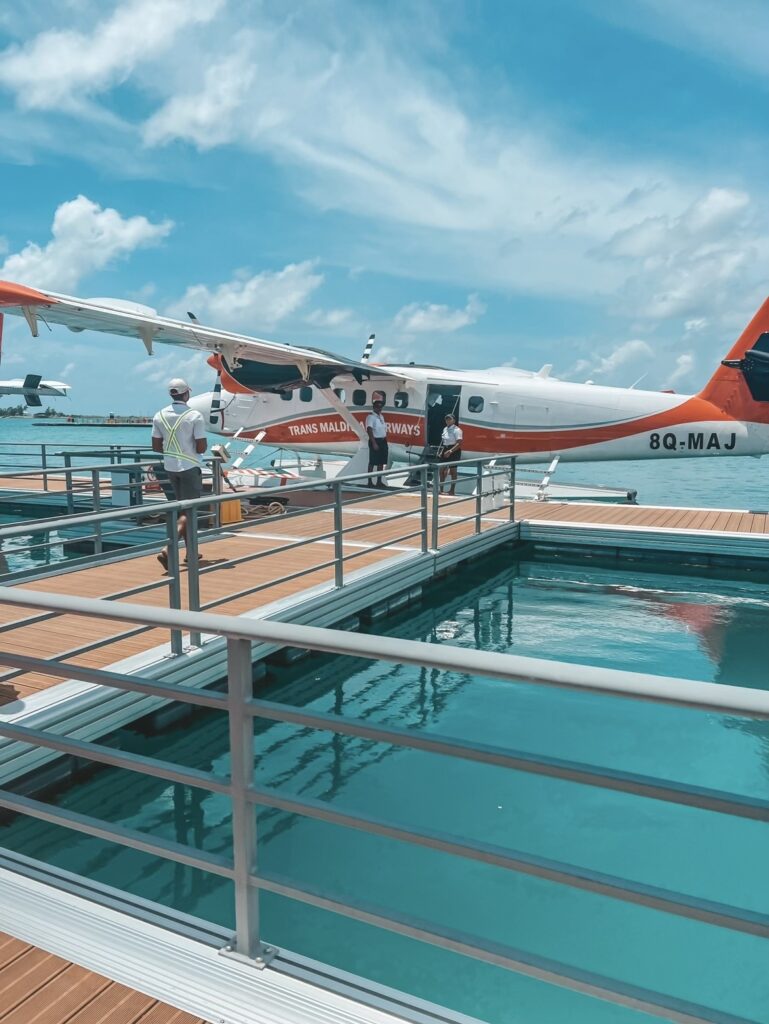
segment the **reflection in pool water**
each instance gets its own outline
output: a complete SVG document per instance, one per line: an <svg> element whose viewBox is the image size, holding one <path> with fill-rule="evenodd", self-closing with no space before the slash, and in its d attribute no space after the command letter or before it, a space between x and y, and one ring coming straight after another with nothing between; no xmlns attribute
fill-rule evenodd
<svg viewBox="0 0 769 1024"><path fill-rule="evenodd" d="M428 827L765 913L769 910L767 826L607 791L280 724L259 722L255 739L257 783L409 825ZM761 940L467 861L266 809L260 813L259 864L266 870L337 895L409 914L758 1021L769 1004L769 978ZM523 562L498 571L498 556L441 581L422 604L376 626L392 636L394 657L401 637L766 688L769 684L769 605L763 587L652 575L628 579L627 573ZM699 712L394 664L316 656L271 676L267 696L322 711L668 778L767 798L768 725ZM630 1024L645 1017L270 896L263 897L263 928L268 940L490 1021L535 1024ZM227 886L216 879L35 822L18 821L3 829L3 842L12 848L215 921L231 921ZM112 770L100 770L55 798L59 804L217 852L230 851L229 805L224 798ZM228 769L227 730L222 717L206 712L158 737L127 729L116 738L124 747L226 774Z"/></svg>

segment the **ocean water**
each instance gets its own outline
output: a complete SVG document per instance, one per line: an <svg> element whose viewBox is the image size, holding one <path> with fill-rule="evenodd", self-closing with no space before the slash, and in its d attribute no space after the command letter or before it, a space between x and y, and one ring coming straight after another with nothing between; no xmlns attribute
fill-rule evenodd
<svg viewBox="0 0 769 1024"><path fill-rule="evenodd" d="M769 832L763 824L612 792L276 723L258 722L254 744L257 783L347 810L488 842L763 913L769 912ZM468 861L272 810L258 815L260 867L300 884L441 924L765 1024L769 1005L769 974L762 940ZM433 585L421 604L376 626L391 636L395 658L399 637L769 689L769 597L764 586L519 561L500 569L496 555ZM387 663L315 655L287 669L274 669L259 695L330 714L425 731L765 798L769 787L769 724L720 715ZM641 1024L652 1019L276 897L262 898L263 935L270 941L497 1024ZM225 925L232 924L231 890L219 880L37 822L18 820L3 827L0 842L11 848ZM230 807L223 797L110 769L102 769L50 798L61 806L223 854L231 852ZM154 737L128 728L112 739L123 748L226 774L230 767L224 718L207 711Z"/></svg>
<svg viewBox="0 0 769 1024"><path fill-rule="evenodd" d="M721 457L607 463L567 464L559 466L553 478L555 482L570 482L637 490L640 504L769 510L769 459ZM18 460L23 449L10 450L10 444L16 446L49 443L60 449L73 444L101 445L118 444L150 446L150 428L54 426L27 419L0 419L0 466L6 465L9 457ZM274 448L258 448L249 459L248 465L265 465L277 454ZM242 451L245 443L236 441L231 444L234 455ZM215 443L215 436L210 434L209 443Z"/></svg>

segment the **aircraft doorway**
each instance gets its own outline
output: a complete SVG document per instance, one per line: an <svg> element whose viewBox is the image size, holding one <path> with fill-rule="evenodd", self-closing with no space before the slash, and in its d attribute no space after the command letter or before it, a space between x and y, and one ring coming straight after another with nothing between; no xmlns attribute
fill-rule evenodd
<svg viewBox="0 0 769 1024"><path fill-rule="evenodd" d="M459 411L461 387L448 385L440 385L430 384L428 387L426 405L426 447L431 448L437 448L441 442L441 436L445 423L445 416L451 413L459 423Z"/></svg>

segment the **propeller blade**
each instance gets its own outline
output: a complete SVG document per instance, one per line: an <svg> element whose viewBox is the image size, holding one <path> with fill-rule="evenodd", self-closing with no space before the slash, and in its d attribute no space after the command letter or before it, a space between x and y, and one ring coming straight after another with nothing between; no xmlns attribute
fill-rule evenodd
<svg viewBox="0 0 769 1024"><path fill-rule="evenodd" d="M368 339L361 358L361 362L368 362L375 342L375 334L372 333Z"/></svg>

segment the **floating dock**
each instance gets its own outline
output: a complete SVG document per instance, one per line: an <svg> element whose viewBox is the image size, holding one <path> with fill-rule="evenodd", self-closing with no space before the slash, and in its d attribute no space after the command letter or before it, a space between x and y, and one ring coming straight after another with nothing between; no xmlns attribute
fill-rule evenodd
<svg viewBox="0 0 769 1024"><path fill-rule="evenodd" d="M149 509L116 508L0 529L1 553L12 560L25 534L50 556L68 529L93 539L94 553L73 559L34 564L6 573L6 602L0 601L0 778L5 810L35 815L110 839L109 829L26 797L85 759L148 772L162 764L95 743L124 724L165 710L173 699L245 712L263 663L270 658L288 663L316 649L393 660L392 644L355 631L421 599L423 585L489 551L508 559L532 550L551 557L654 564L665 571L743 573L755 579L769 578L769 512L647 507L581 502L514 501L514 467L490 467L478 461L476 494L442 495L424 467L419 488L367 491L345 481L311 487L315 500L270 517L227 521L239 500L223 494L194 503L162 503L163 527L140 525ZM27 992L15 1011L20 1022L32 1007L53 1023L90 1019L109 998L155 1024L270 1021L280 1007L285 1021L466 1022L468 1018L307 962L290 953L279 953L272 968L269 948L256 946L247 897L238 898L234 961L223 929L120 903L123 897L8 854L0 864L0 928L14 935L0 936L0 992ZM164 766L162 778L232 793L233 801L277 807L497 864L501 867L762 937L769 926L759 915L571 867L481 846L388 825L261 789L237 777L238 760L233 749L233 779ZM388 729L254 700L251 715L413 747L763 821L769 816L767 803L690 785L468 744L420 731ZM525 659L399 641L397 657L412 663L668 703L767 719L767 695L758 691ZM562 963L516 959L514 950L479 945L339 903L266 875L250 877L235 843L234 866L167 842L167 856L232 877L245 893L252 886L394 930L610 1002L690 1024L715 1020L710 1010L597 976L588 977ZM155 557L166 530L174 537L180 513L191 522L190 564L177 564L185 549L173 548L168 576ZM217 505L216 524L196 537L194 508ZM137 534L127 546L108 552L103 541L127 528ZM147 849L151 839L124 829L115 841ZM335 627L341 640L324 645L308 627ZM301 486L274 493L299 500Z"/></svg>

